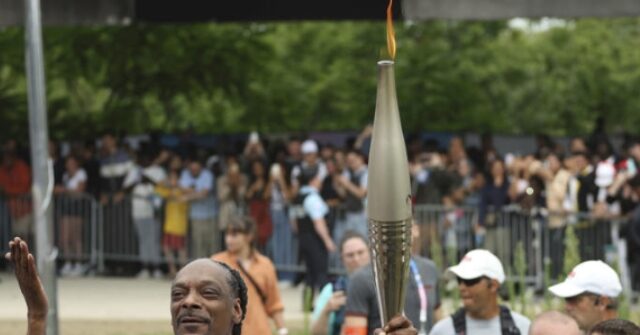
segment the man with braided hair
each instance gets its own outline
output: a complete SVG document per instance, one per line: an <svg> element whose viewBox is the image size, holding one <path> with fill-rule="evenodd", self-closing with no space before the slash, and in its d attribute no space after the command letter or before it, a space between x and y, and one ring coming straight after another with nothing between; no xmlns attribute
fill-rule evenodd
<svg viewBox="0 0 640 335"><path fill-rule="evenodd" d="M191 334L196 335L240 335L242 323L246 313L247 299L247 288L237 271L230 268L226 264L206 259L199 259L190 263L178 272L171 288L171 309L172 323L175 335Z"/></svg>
<svg viewBox="0 0 640 335"><path fill-rule="evenodd" d="M172 324L175 335L241 335L242 322L246 314L247 298L247 288L239 273L225 264L207 259L198 259L188 264L178 272L171 288L171 308ZM46 335L46 321L48 302L36 269L34 257L29 251L27 243L19 238L9 241L9 252L5 255L6 259L14 265L16 278L26 303L28 311L28 326L27 335Z"/></svg>

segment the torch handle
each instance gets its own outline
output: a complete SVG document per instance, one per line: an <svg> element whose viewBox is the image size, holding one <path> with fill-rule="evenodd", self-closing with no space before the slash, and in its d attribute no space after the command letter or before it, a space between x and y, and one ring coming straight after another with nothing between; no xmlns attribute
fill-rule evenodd
<svg viewBox="0 0 640 335"><path fill-rule="evenodd" d="M387 222L369 220L370 247L372 254L374 277L382 325L387 324L393 317L403 314L407 281L411 254L411 230L412 220L409 218L403 221Z"/></svg>

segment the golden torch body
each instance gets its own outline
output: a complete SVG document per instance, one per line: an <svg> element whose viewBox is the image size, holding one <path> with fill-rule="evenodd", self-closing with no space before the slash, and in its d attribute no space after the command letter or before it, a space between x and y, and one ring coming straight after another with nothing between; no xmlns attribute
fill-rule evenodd
<svg viewBox="0 0 640 335"><path fill-rule="evenodd" d="M378 66L378 82L376 106L369 162L367 213L374 274L382 324L387 324L394 316L403 314L406 286L411 254L411 230L412 220L410 178L406 150L397 101L393 61L379 61Z"/></svg>

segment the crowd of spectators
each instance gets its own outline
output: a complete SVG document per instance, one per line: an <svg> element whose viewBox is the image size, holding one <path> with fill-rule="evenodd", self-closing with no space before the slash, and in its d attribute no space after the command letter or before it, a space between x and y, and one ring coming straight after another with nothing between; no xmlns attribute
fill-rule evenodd
<svg viewBox="0 0 640 335"><path fill-rule="evenodd" d="M294 136L284 140L271 140L254 133L248 136L238 151L232 145L214 150L187 144L163 146L153 139L133 146L112 133L106 133L94 142L67 142L64 156L56 143L51 142L49 150L53 165L57 199L66 197L78 202L71 194L84 194L103 206L104 240L116 241L126 234L137 236L142 266L140 276L161 275L162 254L172 275L187 259L207 256L224 249L224 234L227 222L235 215L250 215L257 222L256 247L270 257L276 265L297 265L296 225L291 222L290 208L301 188L299 177L310 169L316 170L321 182L318 192L329 208L326 221L334 243L338 244L345 232L354 231L366 237L367 156L371 130L369 126L342 147ZM586 138L575 137L566 148L546 136L538 136L535 152L525 155L497 152L490 136L483 136L480 147L467 147L461 137L453 136L447 144L412 136L406 140L415 205L435 205L444 208L472 208L478 211L477 220L467 223L474 242L465 249L484 246L491 248L492 236L488 233L498 220L498 212L506 205L517 205L524 210L545 209L549 214L546 225L561 232L571 219L565 214L581 212L597 218L629 217L632 222L640 221L638 165L640 161L640 141L629 137L620 148L614 148L605 133L598 131ZM31 238L32 211L29 201L19 199L31 191L28 157L15 140L3 143L0 170L0 222L15 235ZM75 205L56 214L58 225L57 244L70 263L62 270L69 275L87 270L80 266L85 219ZM631 243L630 261L640 241L640 233L632 223L625 233ZM129 229L121 230L123 212L127 213ZM280 271L281 279L293 279L291 273ZM116 244L104 243L107 249Z"/></svg>

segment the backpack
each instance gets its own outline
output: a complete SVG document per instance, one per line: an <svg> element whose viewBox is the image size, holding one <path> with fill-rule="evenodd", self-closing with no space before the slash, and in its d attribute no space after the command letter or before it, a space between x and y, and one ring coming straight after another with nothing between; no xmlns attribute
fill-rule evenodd
<svg viewBox="0 0 640 335"><path fill-rule="evenodd" d="M499 313L502 335L521 335L520 331L517 327L508 308L504 306L500 306L500 315ZM452 316L452 318L456 335L466 335L466 325L465 312L463 308L459 308Z"/></svg>

